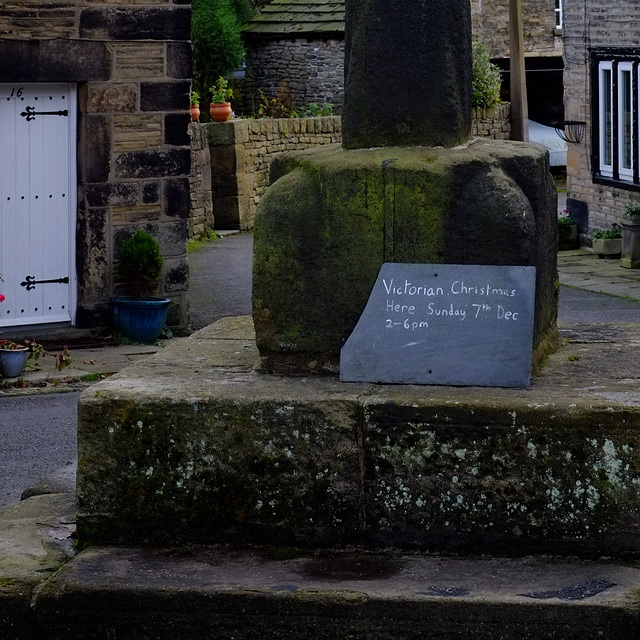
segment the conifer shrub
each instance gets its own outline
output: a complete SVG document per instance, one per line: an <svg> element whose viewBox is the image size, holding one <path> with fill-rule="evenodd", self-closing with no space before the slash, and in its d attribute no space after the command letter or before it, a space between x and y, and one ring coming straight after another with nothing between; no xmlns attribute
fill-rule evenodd
<svg viewBox="0 0 640 640"><path fill-rule="evenodd" d="M158 244L154 237L138 228L122 245L118 255L117 273L121 280L128 290L136 299L140 299L155 292L159 282L163 261Z"/></svg>
<svg viewBox="0 0 640 640"><path fill-rule="evenodd" d="M227 77L241 66L244 55L244 49L241 37L241 26L253 15L253 7L248 0L192 0L192 9L191 35L193 50L193 69L194 89L204 96L219 76Z"/></svg>

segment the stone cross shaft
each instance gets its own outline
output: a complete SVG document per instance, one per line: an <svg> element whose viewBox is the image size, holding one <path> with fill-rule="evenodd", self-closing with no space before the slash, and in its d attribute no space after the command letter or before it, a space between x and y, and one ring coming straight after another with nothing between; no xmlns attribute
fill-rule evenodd
<svg viewBox="0 0 640 640"><path fill-rule="evenodd" d="M469 139L471 124L471 21L469 0L346 0L345 91L343 114L343 146L348 149L394 146L435 146L454 147Z"/></svg>

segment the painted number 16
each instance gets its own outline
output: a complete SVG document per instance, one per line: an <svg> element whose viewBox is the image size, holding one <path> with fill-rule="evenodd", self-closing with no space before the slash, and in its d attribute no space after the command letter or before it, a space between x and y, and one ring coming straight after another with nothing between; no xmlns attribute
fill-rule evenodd
<svg viewBox="0 0 640 640"><path fill-rule="evenodd" d="M20 87L20 88L13 87L11 92L10 97L21 97L23 93L24 87Z"/></svg>

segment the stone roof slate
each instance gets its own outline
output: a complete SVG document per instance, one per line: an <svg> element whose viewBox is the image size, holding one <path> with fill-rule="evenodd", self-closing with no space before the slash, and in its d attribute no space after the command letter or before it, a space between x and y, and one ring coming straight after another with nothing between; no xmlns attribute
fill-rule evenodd
<svg viewBox="0 0 640 640"><path fill-rule="evenodd" d="M260 12L242 28L245 34L259 35L280 35L344 33L344 26L345 4L344 0L274 0L262 8Z"/></svg>

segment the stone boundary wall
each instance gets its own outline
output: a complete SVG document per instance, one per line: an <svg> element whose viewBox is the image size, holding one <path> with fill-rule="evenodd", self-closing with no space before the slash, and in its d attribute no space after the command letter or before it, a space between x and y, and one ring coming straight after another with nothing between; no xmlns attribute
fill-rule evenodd
<svg viewBox="0 0 640 640"><path fill-rule="evenodd" d="M257 204L268 185L270 164L275 154L341 142L341 118L336 116L314 118L286 119L234 120L224 123L200 125L207 129L211 156L211 165L213 212L216 229L236 229L247 230L252 228Z"/></svg>
<svg viewBox="0 0 640 640"><path fill-rule="evenodd" d="M488 109L483 109L477 108L472 110L472 126L471 135L475 137L489 137L498 140L509 140L511 136L510 103L504 103Z"/></svg>
<svg viewBox="0 0 640 640"><path fill-rule="evenodd" d="M231 229L250 230L253 226L256 207L269 182L269 171L272 160L278 154L341 142L341 119L337 116L314 118L288 119L232 120L226 123L193 124L192 129L199 128L208 141L210 153L212 211L215 229ZM472 135L503 140L510 138L510 105L506 103L489 110L474 110L472 128ZM192 195L192 214L190 236L202 235L201 226L203 216L199 196ZM206 199L206 170L201 167L192 173L192 186L204 189L203 199ZM207 163L206 154L198 154L196 149L193 157L200 163ZM203 139L192 132L192 145L202 144Z"/></svg>

